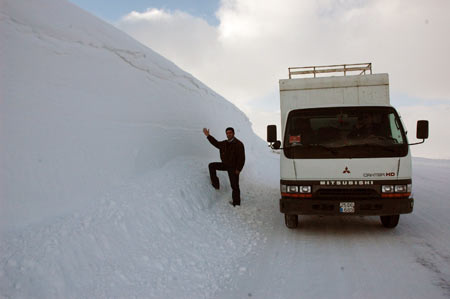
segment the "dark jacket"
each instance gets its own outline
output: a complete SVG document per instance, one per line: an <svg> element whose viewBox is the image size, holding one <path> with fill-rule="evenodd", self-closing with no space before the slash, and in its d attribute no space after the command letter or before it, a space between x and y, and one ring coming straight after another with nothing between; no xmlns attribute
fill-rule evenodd
<svg viewBox="0 0 450 299"><path fill-rule="evenodd" d="M207 138L211 144L220 150L220 157L222 161L225 165L231 169L236 169L241 171L245 163L245 151L243 143L235 137L230 143L227 139L219 142L213 136L209 135Z"/></svg>

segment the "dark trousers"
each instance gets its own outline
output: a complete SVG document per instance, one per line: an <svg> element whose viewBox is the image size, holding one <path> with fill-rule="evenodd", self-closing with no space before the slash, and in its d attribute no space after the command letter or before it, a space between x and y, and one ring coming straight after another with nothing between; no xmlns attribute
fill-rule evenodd
<svg viewBox="0 0 450 299"><path fill-rule="evenodd" d="M235 174L236 169L229 169L224 163L218 162L214 162L209 164L209 170L212 184L218 187L219 187L219 180L216 173L217 170L223 171L227 171L229 176L230 184L232 189L232 193L233 203L236 204L240 204L240 197L239 178L239 174Z"/></svg>

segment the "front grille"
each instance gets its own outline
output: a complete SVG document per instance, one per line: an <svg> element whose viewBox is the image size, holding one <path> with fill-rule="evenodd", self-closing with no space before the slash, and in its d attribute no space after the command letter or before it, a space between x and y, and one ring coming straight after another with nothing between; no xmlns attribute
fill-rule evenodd
<svg viewBox="0 0 450 299"><path fill-rule="evenodd" d="M381 204L362 204L359 206L359 210L364 211L374 211L381 210L383 209L383 205Z"/></svg>
<svg viewBox="0 0 450 299"><path fill-rule="evenodd" d="M312 210L321 211L333 211L335 207L333 204L314 204L311 206Z"/></svg>
<svg viewBox="0 0 450 299"><path fill-rule="evenodd" d="M338 199L345 198L367 198L367 199L379 197L379 196L376 190L367 188L323 188L316 191L314 195L315 198L325 198L330 199L334 198Z"/></svg>

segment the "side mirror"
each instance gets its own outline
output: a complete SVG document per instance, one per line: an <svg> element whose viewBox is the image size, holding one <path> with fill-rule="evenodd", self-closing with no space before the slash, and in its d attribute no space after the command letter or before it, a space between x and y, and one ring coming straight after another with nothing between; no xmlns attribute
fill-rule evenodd
<svg viewBox="0 0 450 299"><path fill-rule="evenodd" d="M277 130L276 125L268 125L267 128L267 142L271 142L270 143L278 141L277 140Z"/></svg>
<svg viewBox="0 0 450 299"><path fill-rule="evenodd" d="M428 120L420 120L418 121L417 122L417 130L416 135L417 139L427 139L429 135L429 124Z"/></svg>
<svg viewBox="0 0 450 299"><path fill-rule="evenodd" d="M273 149L280 149L281 145L281 142L277 140L277 129L276 125L268 125L267 128L267 142L271 143L269 146Z"/></svg>

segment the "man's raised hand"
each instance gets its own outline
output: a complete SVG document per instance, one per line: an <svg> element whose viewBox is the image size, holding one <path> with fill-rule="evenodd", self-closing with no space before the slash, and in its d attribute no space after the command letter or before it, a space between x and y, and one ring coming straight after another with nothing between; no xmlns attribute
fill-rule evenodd
<svg viewBox="0 0 450 299"><path fill-rule="evenodd" d="M203 128L203 133L206 135L204 136L209 136L209 129Z"/></svg>

